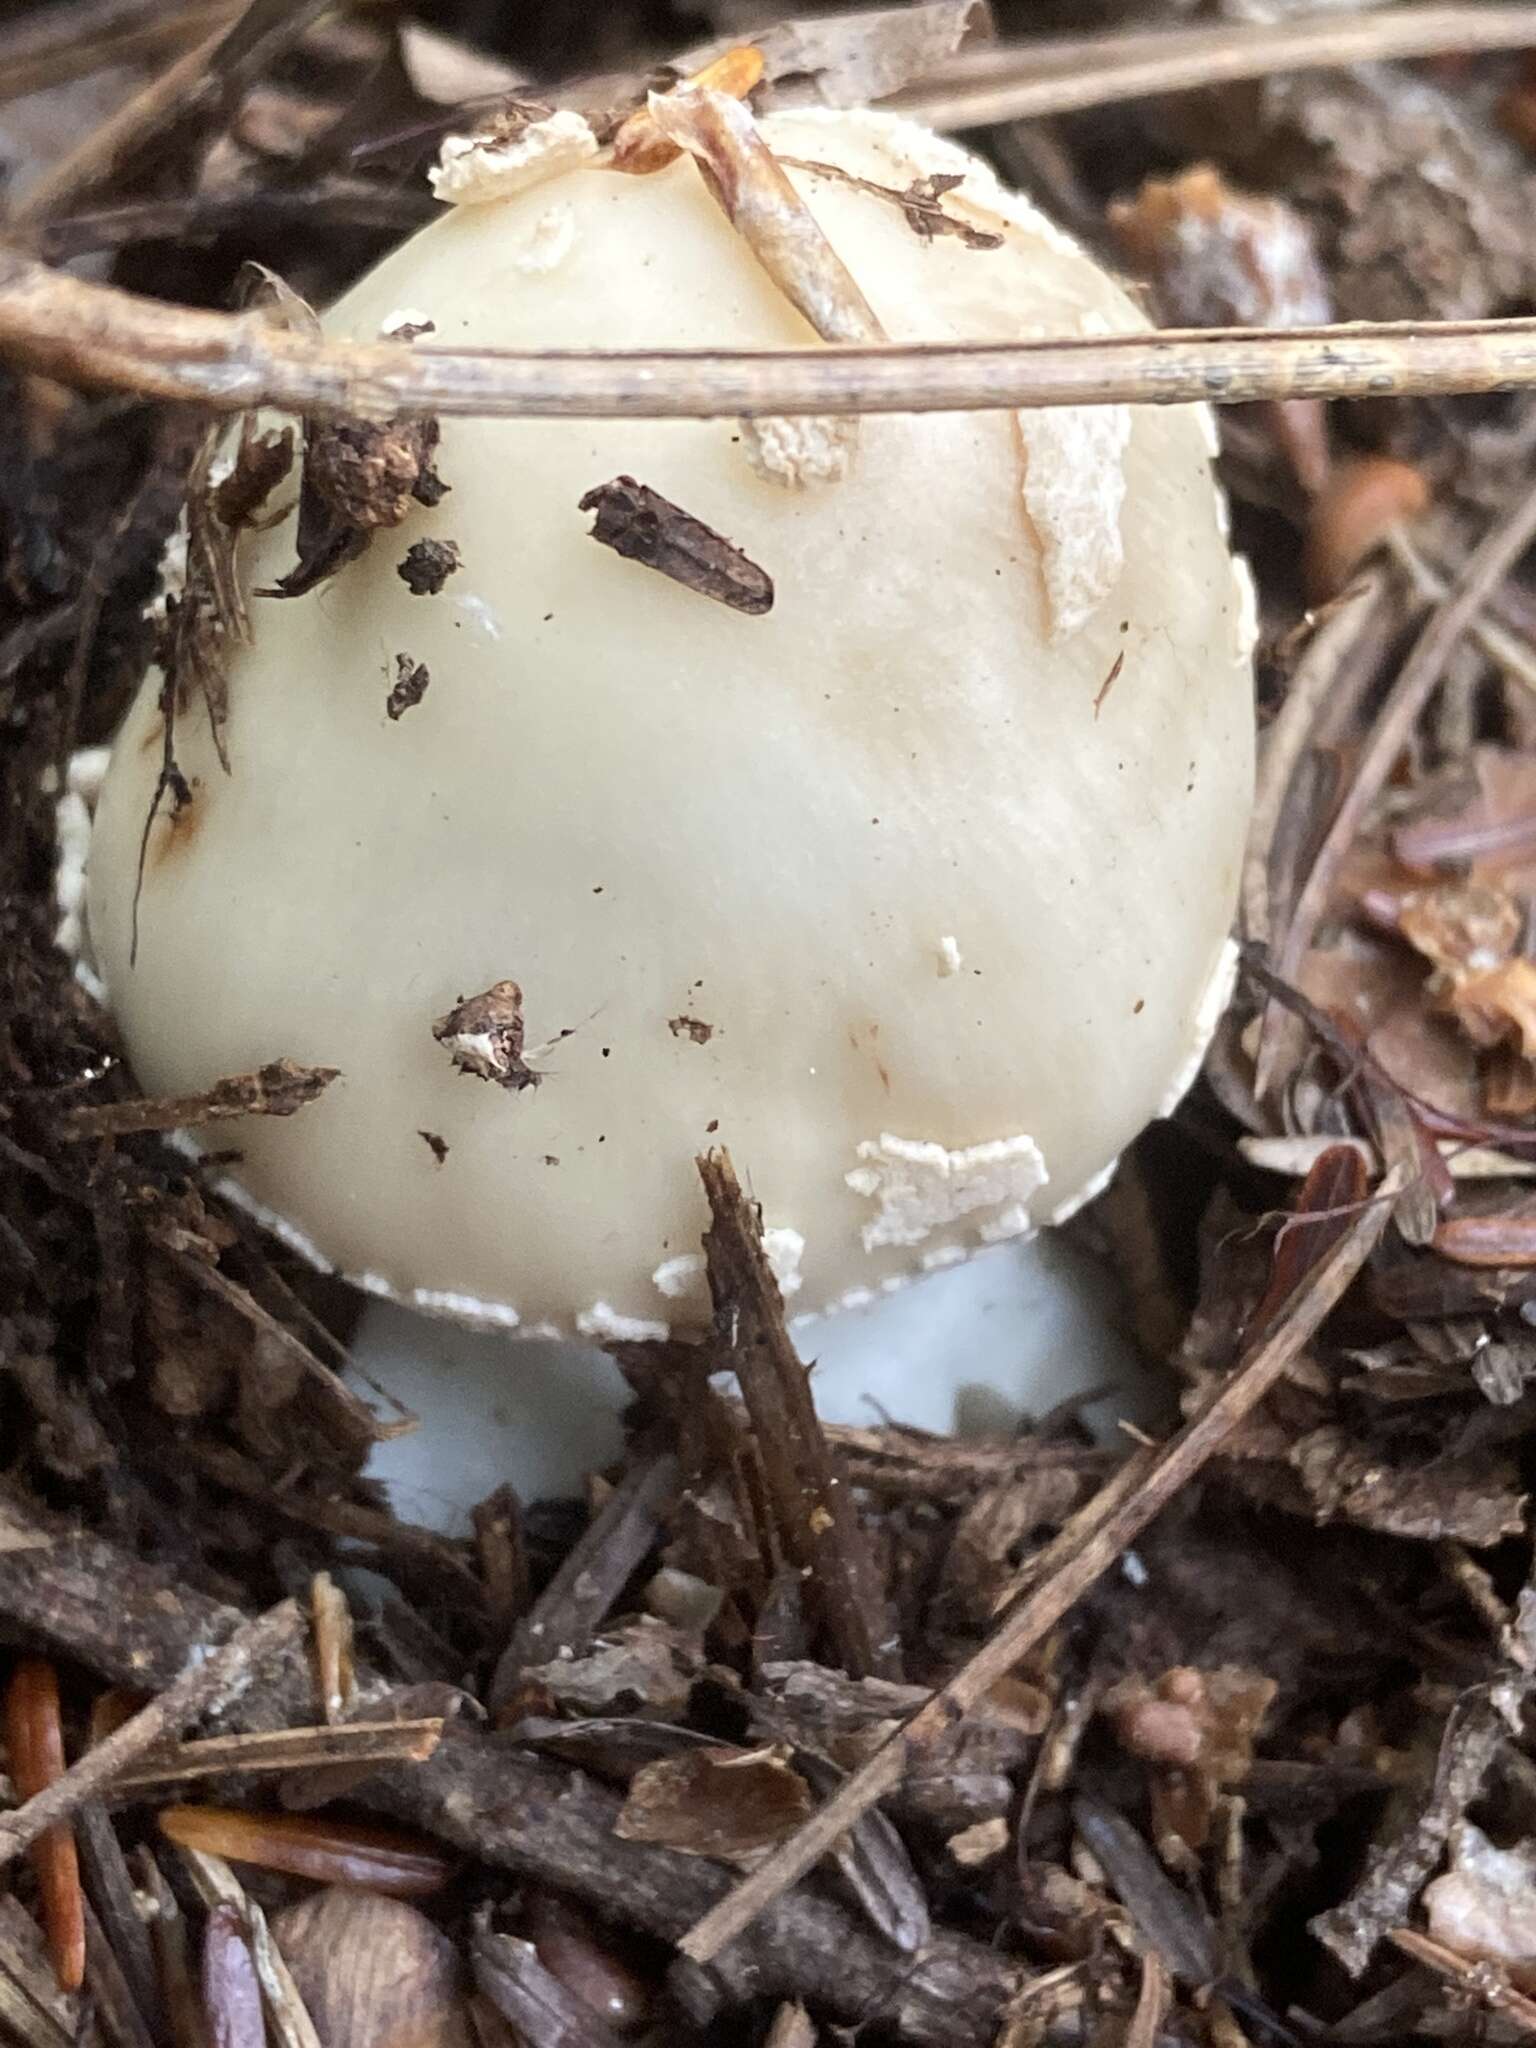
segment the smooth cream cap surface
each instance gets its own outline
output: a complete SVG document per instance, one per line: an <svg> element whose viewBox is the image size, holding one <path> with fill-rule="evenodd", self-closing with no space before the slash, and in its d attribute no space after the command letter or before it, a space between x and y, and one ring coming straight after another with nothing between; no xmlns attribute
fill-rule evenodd
<svg viewBox="0 0 1536 2048"><path fill-rule="evenodd" d="M136 963L128 964L134 867L161 750L154 678L127 719L98 809L89 878L91 938L142 1084L180 1091L281 1055L343 1069L324 1099L292 1119L242 1125L240 1179L343 1270L452 1312L496 1302L531 1326L631 1335L697 1322L706 1302L694 1254L705 1215L693 1155L727 1143L778 1236L793 1313L850 1303L1051 1217L1103 1172L1187 1071L1224 949L1252 787L1251 624L1227 549L1201 421L1187 410L866 418L846 477L796 488L754 469L738 422L444 422L437 466L451 492L304 599L253 599L255 642L230 660L227 777L196 706L179 719L175 745L195 802L150 835ZM457 207L389 258L326 317L329 332L374 339L403 306L435 322L430 342L518 347L805 344L811 337L684 162L641 179L583 166L497 203ZM1127 330L1144 324L1115 282L977 167L945 207L1005 240L996 250L916 234L898 202L819 169L790 172L894 340ZM744 617L593 543L580 497L627 473L723 533L773 577L773 611ZM910 126L867 114L797 113L763 123L781 157L839 167L898 196L918 176L971 160ZM457 1071L431 1026L458 1001L507 978L520 985L536 1086L515 1093ZM454 541L464 564L435 596L412 596L395 566L422 537ZM241 555L249 587L272 584L295 558L291 517ZM396 722L384 714L399 652L429 667L427 694Z"/></svg>

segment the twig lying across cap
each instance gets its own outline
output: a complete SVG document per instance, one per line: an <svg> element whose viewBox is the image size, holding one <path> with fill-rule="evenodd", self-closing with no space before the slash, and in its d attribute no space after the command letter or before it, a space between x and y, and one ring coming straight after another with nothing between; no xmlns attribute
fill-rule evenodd
<svg viewBox="0 0 1536 2048"><path fill-rule="evenodd" d="M1354 324L1312 329L1183 331L1011 343L835 345L783 350L455 350L324 340L276 329L255 314L226 314L170 305L64 275L14 250L0 249L0 359L64 382L195 402L228 413L263 405L322 417L345 412L389 415L404 409L474 417L672 418L986 410L1085 404L1247 403L1261 400L1479 394L1536 386L1536 320Z"/></svg>

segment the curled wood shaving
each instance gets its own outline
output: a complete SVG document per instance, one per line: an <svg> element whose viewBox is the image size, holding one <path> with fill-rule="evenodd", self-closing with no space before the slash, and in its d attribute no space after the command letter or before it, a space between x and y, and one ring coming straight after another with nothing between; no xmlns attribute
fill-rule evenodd
<svg viewBox="0 0 1536 2048"><path fill-rule="evenodd" d="M195 1783L203 1779L248 1774L287 1774L343 1767L370 1770L383 1762L423 1762L435 1752L445 1723L439 1716L407 1720L367 1721L195 1739L158 1746L140 1764L112 1780L114 1795Z"/></svg>

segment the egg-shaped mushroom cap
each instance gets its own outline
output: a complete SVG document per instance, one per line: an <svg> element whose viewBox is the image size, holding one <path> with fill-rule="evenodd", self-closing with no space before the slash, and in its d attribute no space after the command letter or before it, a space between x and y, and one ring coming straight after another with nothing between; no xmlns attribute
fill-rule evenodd
<svg viewBox="0 0 1536 2048"><path fill-rule="evenodd" d="M135 871L163 748L154 676L125 721L98 810L89 879L90 935L140 1081L184 1091L279 1056L338 1067L342 1078L300 1115L239 1125L240 1184L340 1269L424 1306L603 1336L695 1324L705 1311L696 1153L726 1143L760 1204L793 1311L845 1306L1065 1213L1187 1082L1219 1006L1252 780L1251 585L1230 556L1202 411L1114 408L865 418L844 476L799 482L791 471L815 432L733 421L444 421L435 466L449 488L307 596L251 598L254 638L227 661L227 774L195 700L174 726L191 805L151 829L131 959ZM494 203L457 206L389 257L326 316L328 333L364 339L426 317L432 343L524 347L804 345L814 338L684 159L644 177L583 165ZM762 129L892 340L994 339L1138 330L1146 323L1116 283L980 164L914 126L864 112L772 115ZM593 541L583 497L623 476L726 537L771 584L771 609L742 610ZM462 1003L514 985L520 1087L473 1070L507 1045ZM271 587L296 560L292 515L243 547L246 587ZM419 595L398 570L420 540L452 542L460 565ZM428 674L415 703L388 716L402 657ZM949 230L903 199L933 175Z"/></svg>

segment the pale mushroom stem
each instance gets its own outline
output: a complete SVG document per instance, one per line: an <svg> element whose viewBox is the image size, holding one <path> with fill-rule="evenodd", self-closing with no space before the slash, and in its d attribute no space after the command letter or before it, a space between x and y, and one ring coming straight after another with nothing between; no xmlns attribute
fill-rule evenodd
<svg viewBox="0 0 1536 2048"><path fill-rule="evenodd" d="M941 1434L1007 1436L1073 1398L1109 1389L1082 1417L1100 1435L1123 1419L1148 1420L1164 1399L1163 1377L1141 1360L1125 1332L1113 1276L1057 1235L1001 1247L868 1308L805 1324L794 1332L802 1357L815 1362L812 1384L822 1420L868 1428L890 1421ZM378 1446L369 1471L387 1483L397 1513L455 1535L466 1532L469 1510L500 1484L511 1484L523 1501L580 1495L588 1475L615 1461L624 1447L620 1417L632 1395L614 1363L596 1347L474 1331L381 1301L369 1305L353 1342L358 1364L421 1417L421 1429Z"/></svg>

